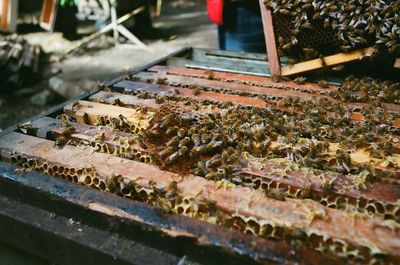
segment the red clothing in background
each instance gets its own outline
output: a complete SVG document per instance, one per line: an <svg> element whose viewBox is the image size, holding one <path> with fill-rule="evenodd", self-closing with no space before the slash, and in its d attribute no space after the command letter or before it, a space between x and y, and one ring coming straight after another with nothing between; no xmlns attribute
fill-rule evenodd
<svg viewBox="0 0 400 265"><path fill-rule="evenodd" d="M221 25L222 24L223 14L223 0L207 0L208 15L211 21L217 24L217 25Z"/></svg>

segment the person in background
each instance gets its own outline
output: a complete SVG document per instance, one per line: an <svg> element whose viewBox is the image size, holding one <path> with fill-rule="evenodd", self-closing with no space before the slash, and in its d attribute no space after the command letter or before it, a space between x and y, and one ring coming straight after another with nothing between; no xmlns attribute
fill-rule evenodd
<svg viewBox="0 0 400 265"><path fill-rule="evenodd" d="M210 20L218 25L218 32L219 48L224 50L248 52L265 53L266 51L264 34L260 9L259 2L258 0L207 0L208 15Z"/></svg>

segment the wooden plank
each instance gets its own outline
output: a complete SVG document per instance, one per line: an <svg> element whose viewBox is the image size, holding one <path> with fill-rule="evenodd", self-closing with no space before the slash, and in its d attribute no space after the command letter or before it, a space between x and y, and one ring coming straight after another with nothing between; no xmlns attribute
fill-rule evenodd
<svg viewBox="0 0 400 265"><path fill-rule="evenodd" d="M154 73L146 72L142 72L137 74L133 78L139 81L146 82L152 82L156 83L157 78L166 78L164 83L177 86L182 87L186 85L203 88L202 87L214 89L221 91L227 90L257 94L273 97L281 98L282 97L297 97L303 100L309 100L312 96L312 94L298 91L294 91L281 89L282 85L278 85L276 89L273 84L267 87L259 87L250 85L234 83L225 82L217 80L207 79L208 80L202 79L182 76L170 75L159 75ZM319 97L324 98L330 98L329 96L319 95ZM118 83L113 86L118 87Z"/></svg>
<svg viewBox="0 0 400 265"><path fill-rule="evenodd" d="M235 60L236 59L242 59L246 61L250 61L259 62L265 64L267 60L267 56L264 54L257 53L241 52L236 52L223 50L211 49L197 48L193 48L192 50L191 57L193 60L200 61L206 61L208 57L218 57L218 58L230 60L231 59Z"/></svg>
<svg viewBox="0 0 400 265"><path fill-rule="evenodd" d="M394 67L396 68L400 68L400 58L397 58L395 61Z"/></svg>
<svg viewBox="0 0 400 265"><path fill-rule="evenodd" d="M161 104L157 104L155 99L142 99L132 95L123 94L114 92L99 91L99 92L93 95L89 98L91 102L92 101L125 107L127 106L130 107L134 107L149 108L153 110L155 110L159 109Z"/></svg>
<svg viewBox="0 0 400 265"><path fill-rule="evenodd" d="M18 11L19 0L2 0L0 3L0 31L7 32L16 32L17 27Z"/></svg>
<svg viewBox="0 0 400 265"><path fill-rule="evenodd" d="M269 71L272 76L277 77L281 75L280 59L278 53L276 43L275 32L274 32L272 16L271 11L267 9L265 5L264 0L259 0L260 7L261 11L263 25L266 45L268 60L269 67Z"/></svg>
<svg viewBox="0 0 400 265"><path fill-rule="evenodd" d="M227 55L217 52L210 52L206 50L202 49L193 49L192 54L191 61L198 62L224 64L228 67L238 64L242 67L246 66L250 67L259 68L263 68L267 67L268 69L268 64L266 60L263 60L262 56L257 56L257 54L253 54L253 56L250 56L245 53L236 52L238 53L231 52L233 53L229 56L225 56ZM233 55L236 54L236 56Z"/></svg>
<svg viewBox="0 0 400 265"><path fill-rule="evenodd" d="M123 94L111 92L100 91L89 98L90 101L92 101L106 104L115 105L115 102L118 102L118 106L126 107L131 108L147 108L153 111L159 111L166 105L164 101L158 104L155 99L141 99L136 96L127 94ZM202 114L209 113L220 113L221 109L217 107L210 109L208 106L200 105L198 110L194 110L192 106L183 104L185 103L174 101L174 107L181 110L181 112L185 112L193 117L198 116Z"/></svg>
<svg viewBox="0 0 400 265"><path fill-rule="evenodd" d="M41 14L40 19L40 26L44 29L51 32L54 30L57 13L58 5L58 0L44 0L42 6Z"/></svg>
<svg viewBox="0 0 400 265"><path fill-rule="evenodd" d="M254 75L269 76L269 72L267 70L267 65L261 69L258 65L248 64L239 64L227 63L222 61L204 62L195 61L188 59L172 57L167 60L167 65L172 66L191 68L196 69L211 70L215 70L223 72L240 73L246 73Z"/></svg>
<svg viewBox="0 0 400 265"><path fill-rule="evenodd" d="M36 120L31 123L31 128L24 133L42 138L54 140L62 138L66 140L60 145L68 144L76 146L84 146L89 148L96 152L106 153L133 160L149 163L153 163L151 156L150 156L153 151L150 146L143 148L138 142L138 137L132 134L115 130L110 127L104 126L94 126L72 122L68 122L68 127L64 126L66 122L61 120L46 117Z"/></svg>
<svg viewBox="0 0 400 265"><path fill-rule="evenodd" d="M0 196L0 225L8 229L0 229L0 234L2 241L33 254L42 257L51 262L45 263L33 263L36 264L55 264L73 265L77 264L106 265L112 264L117 265L160 264L160 262L169 262L169 264L177 264L180 258L166 252L163 252L155 248L149 247L138 242L107 230L102 230L86 224L82 224L71 218L56 214L31 206L25 202L14 200ZM1 260L6 262L3 255ZM33 260L29 260L30 265Z"/></svg>
<svg viewBox="0 0 400 265"><path fill-rule="evenodd" d="M212 72L203 70L169 66L157 65L148 69L149 72L155 72L161 74L165 74L199 78L215 80L227 82L231 82L250 85L254 86L267 87L271 87L289 90L298 91L315 94L327 94L330 92L337 91L339 87L338 86L330 85L325 88L320 87L317 83L307 82L304 84L296 84L295 82L283 80L279 82L275 82L271 77L256 76L247 74L229 73L217 71L212 71Z"/></svg>
<svg viewBox="0 0 400 265"><path fill-rule="evenodd" d="M271 100L275 100L288 97L295 97L304 100L311 100L312 94L304 92L287 90L271 87L260 87L244 84L227 82L223 82L218 80L208 80L190 77L164 74L159 75L154 73L146 72L142 72L135 75L132 79L141 81L141 82L125 80L115 84L114 88L124 91L135 90L143 90L164 94L169 91L178 91L181 96L196 98L197 100L204 99L227 102L231 99L233 99L232 103L236 104L249 105L263 107L271 107L279 110L281 106L275 106L265 100L259 99L249 96L238 96L227 93L221 93L224 91L230 90L238 92L250 93L256 95L263 95L268 96ZM355 112L350 118L355 121L365 121L365 116L358 112ZM371 105L359 103L346 103L345 105L351 108L369 107ZM315 95L315 97L327 99L334 103L340 103L340 101L324 95ZM400 106L393 104L387 104L386 108L392 111L398 111ZM211 91L201 92L200 95L194 95L195 87L207 90L222 91L216 92ZM400 119L396 118L389 124L400 128ZM164 78L163 85L159 85L155 84L159 78ZM193 89L184 88L189 85Z"/></svg>
<svg viewBox="0 0 400 265"><path fill-rule="evenodd" d="M133 132L138 132L143 129L148 127L150 121L154 113L150 111L146 112L142 112L138 110L115 106L108 105L94 102L85 101L79 100L81 101L76 101L64 107L65 113L74 118L77 122L85 124L98 125L110 125L116 127L120 126L127 125L127 129Z"/></svg>
<svg viewBox="0 0 400 265"><path fill-rule="evenodd" d="M0 30L3 31L8 31L8 11L9 11L8 7L10 3L10 0L2 0L0 4Z"/></svg>
<svg viewBox="0 0 400 265"><path fill-rule="evenodd" d="M270 87L288 90L305 92L312 94L317 94L325 95L338 90L340 86L330 85L324 89L316 83L308 82L304 84L298 84L292 81L285 81L275 82L272 78L242 74L228 73L212 71L212 80L223 81L228 83L231 82L242 84L246 84L254 86L266 87ZM164 75L175 75L205 79L209 79L210 75L210 72L197 69L192 69L159 65L157 65L148 69L149 72L155 72ZM388 111L395 112L400 112L400 105L387 103L383 103L383 107ZM355 108L368 108L372 104L366 103L345 103L348 107Z"/></svg>
<svg viewBox="0 0 400 265"><path fill-rule="evenodd" d="M136 241L140 236L140 241L134 245L140 248L144 245L156 247L160 250L181 257L186 255L186 262L196 261L193 265L205 264L210 265L219 265L221 261L234 265L247 264L251 265L276 263L283 260L288 264L297 263L313 265L325 264L334 265L339 263L339 259L323 255L315 251L298 246L294 249L289 243L259 238L226 228L221 227L184 216L163 214L158 210L146 204L106 193L34 171L30 172L24 172L23 179L16 165L8 164L0 161L0 193L8 198L22 202L28 202L31 206L51 212L50 217L64 216L82 224L88 225L100 230L123 235L125 239ZM1 238L7 241L18 240L21 233L23 240L28 231L23 231L21 226L18 226L19 230L16 234L12 230L2 229ZM69 256L69 252L47 251L47 247L39 248L35 244L31 246L36 251L43 251L44 256L51 260L49 254L60 254L64 265L66 259L64 255ZM155 255L155 261L160 260L159 264L163 264L163 256ZM10 219L10 224L17 224L15 216ZM58 242L51 240L52 246L58 247ZM25 214L29 211L20 211L14 208L17 213ZM24 243L30 242L25 240L21 245L15 244L22 247ZM84 236L86 232L82 230L80 234ZM5 237L7 232L10 232L9 237ZM88 234L88 239L95 234ZM102 241L111 242L110 238ZM29 238L37 239L38 235ZM78 264L76 260L70 264ZM73 251L70 247L66 247L66 249ZM118 240L113 246L118 245ZM49 235L45 238L49 241ZM133 262L141 259L137 258Z"/></svg>
<svg viewBox="0 0 400 265"><path fill-rule="evenodd" d="M295 190L299 189L304 191L308 190L312 191L312 197L318 201L321 198L327 198L332 195L336 197L343 198L342 202L346 201L357 206L357 199L364 198L370 201L376 202L384 207L391 208L392 212L389 212L384 209L371 209L378 216L386 215L389 219L398 210L393 203L400 199L400 186L393 184L380 181L372 183L367 182L359 183L355 182L356 177L351 175L343 175L331 172L327 176L325 172L308 168L300 169L298 164L284 159L277 159L268 161L262 162L262 170L251 166L242 170L247 175L255 182L259 180L268 182L272 181L286 185L288 185ZM109 153L117 156L143 162L150 163L152 152L157 152L149 143L145 150L138 144L135 136L130 134L104 127L103 128L70 122L69 125L74 128L69 136L65 134L65 128L60 120L45 117L31 123L32 127L28 134L47 139L54 139L58 137L65 137L69 144L76 146L87 146L97 152ZM296 193L289 189L287 192L287 197L296 198ZM276 149L280 148L278 142L272 142L271 146ZM329 192L325 190L324 183L329 183L330 187ZM267 192L269 189L260 185L257 187ZM99 134L103 134L103 139L96 139ZM290 165L297 169L287 171ZM290 177L283 178L282 172ZM324 176L325 182L321 180L320 176ZM107 148L100 148L107 144ZM343 207L338 203L337 207ZM139 156L132 156L139 154ZM302 197L301 192L299 196Z"/></svg>
<svg viewBox="0 0 400 265"><path fill-rule="evenodd" d="M260 230L256 229L252 233L264 235L264 225L289 229L290 233L283 232L286 236L295 235L295 231L301 231L310 236L321 236L326 239L340 240L360 250L363 254L368 256L372 253L385 253L396 258L400 252L400 231L392 228L389 224L374 218L354 219L354 215L338 210L324 207L311 201L291 200L281 201L267 198L263 193L246 188L227 186L220 182L209 181L199 177L189 176L184 177L168 172L162 171L153 166L119 158L104 154L93 153L83 148L67 146L61 149L54 148L54 142L16 133L10 133L0 139L0 152L2 160L9 161L38 170L57 175L69 174L73 175L72 180L87 185L98 178L100 188L108 191L121 192L129 197L131 193L124 192L124 187L129 181L135 190L146 191L142 196L145 201L149 191L166 190L175 182L178 194L184 198L202 198L202 200L214 202L217 211L222 215L227 214L226 219L217 219L224 222L232 218L249 218L256 222L261 224ZM215 216L204 216L200 219L210 222L215 222ZM320 247L320 243L329 245L328 241L319 241L312 247ZM112 182L116 175L122 177L121 182ZM365 247L369 248L373 252L365 251ZM233 226L241 231L243 227ZM76 173L62 173L71 171ZM158 196L162 199L162 192ZM178 205L177 212L181 212ZM251 228L245 231L252 232ZM48 166L43 166L45 161ZM182 214L188 214L183 210Z"/></svg>
<svg viewBox="0 0 400 265"><path fill-rule="evenodd" d="M336 65L353 61L360 60L367 56L370 56L373 51L373 48L368 48L362 49L346 53L340 53L324 57L324 64L320 59L316 59L308 61L282 67L281 72L282 76L288 76L313 70L319 69Z"/></svg>
<svg viewBox="0 0 400 265"><path fill-rule="evenodd" d="M179 88L179 95L183 97L187 97L197 101L206 100L211 100L223 102L229 102L240 105L262 107L268 107L285 111L289 110L284 107L279 107L260 101L256 99L243 96L229 95L206 91L204 91L197 95L195 95L193 89ZM142 107L149 108L153 111L160 110L164 102L157 104L155 99L140 99L136 96L111 92L100 91L89 98L89 100L101 103L113 105L115 102L119 102L119 106L134 108ZM201 115L206 116L211 112L215 114L223 112L217 105L210 109L210 108L206 106L200 105L198 110L194 110L191 106L187 106L183 103L175 100L174 104L177 108L197 116ZM353 163L357 165L365 162L377 164L377 167L383 169L378 165L384 161L377 159L373 159L369 156L366 156L364 151L360 149L359 151L356 150L352 152ZM359 117L358 112L355 115L350 117L356 121L363 120L363 117ZM393 146L397 153L400 149L400 143L393 142ZM273 146L278 149L284 147L284 144L275 143ZM154 91L156 85L149 85L149 91ZM332 143L332 150L336 150L338 145ZM166 91L164 86L160 95L163 95L168 92ZM391 135L395 138L400 139L397 135ZM378 142L383 141L383 138L376 141ZM140 83L137 87L143 87ZM333 158L335 154L331 154ZM361 156L364 160L360 160ZM331 115L333 114L329 113L327 114Z"/></svg>
<svg viewBox="0 0 400 265"><path fill-rule="evenodd" d="M182 47L174 52L160 58L150 63L146 64L141 67L135 68L129 71L129 75L133 75L139 72L144 71L152 66L161 64L162 65L166 64L167 59L171 57L178 56L184 56L188 54L192 48L188 47ZM111 87L116 83L122 81L126 76L125 74L124 76L120 76L115 78L104 81L103 84L106 87Z"/></svg>

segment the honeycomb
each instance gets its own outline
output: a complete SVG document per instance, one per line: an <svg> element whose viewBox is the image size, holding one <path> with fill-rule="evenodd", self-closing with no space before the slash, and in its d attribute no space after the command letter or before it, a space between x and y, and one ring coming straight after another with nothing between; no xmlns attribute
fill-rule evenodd
<svg viewBox="0 0 400 265"><path fill-rule="evenodd" d="M295 55L296 51L300 51L300 54L306 57L318 57L319 53L326 54L342 51L347 52L358 48L373 47L375 51L381 55L390 55L395 56L399 54L398 22L400 5L397 1L358 1L350 0L342 1L340 4L328 1L319 1L315 0L307 1L294 1L266 0L265 5L273 13L273 19L274 29L276 33L276 41L280 50L286 54L290 54Z"/></svg>
<svg viewBox="0 0 400 265"><path fill-rule="evenodd" d="M215 202L207 200L201 197L181 197L177 188L175 182L171 182L166 190L159 189L156 183L150 183L148 188L137 186L133 181L121 176L113 176L102 179L98 175L93 167L89 166L76 169L48 162L37 158L15 153L11 154L11 162L29 170L35 170L56 177L104 191L147 203L160 209L164 214L173 213L195 218L215 224L221 225L245 233L277 240L303 240L302 243L309 247L316 249L326 254L333 254L348 258L361 260L366 258L370 259L368 250L361 255L358 249L353 248L344 242L329 238L327 239L320 235L312 233L306 235L300 231L296 233L282 226L277 226L274 222L262 221L252 217L247 217L238 213L234 214L228 214L216 208Z"/></svg>

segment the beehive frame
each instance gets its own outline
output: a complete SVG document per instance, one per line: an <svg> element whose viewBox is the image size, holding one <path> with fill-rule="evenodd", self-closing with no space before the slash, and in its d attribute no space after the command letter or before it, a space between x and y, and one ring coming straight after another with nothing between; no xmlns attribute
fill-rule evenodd
<svg viewBox="0 0 400 265"><path fill-rule="evenodd" d="M359 49L346 53L339 53L324 57L324 63L319 59L317 59L306 61L292 65L281 66L280 58L278 52L276 41L277 37L277 30L274 29L274 19L271 10L268 10L265 5L263 0L259 0L263 24L266 46L271 76L289 76L306 72L349 62L359 60L367 56L370 56L373 51L372 48Z"/></svg>
<svg viewBox="0 0 400 265"><path fill-rule="evenodd" d="M125 222L152 229L171 237L189 238L204 245L238 253L236 264L252 264L251 260L273 262L284 260L289 263L298 261L308 264L336 264L339 258L325 256L311 248L294 248L282 241L269 240L293 235L284 229L285 223L292 223L301 227L308 226L308 221L299 219L297 214L284 217L283 227L268 222L270 215L258 225L258 220L250 218L244 219L238 212L231 215L220 214L219 224L225 224L232 229L208 224L195 219L214 223L206 212L214 208L213 204L194 212L190 205L197 188L207 182L209 199L228 194L234 198L224 209L240 209L246 205L251 209L274 209L270 216L278 216L276 210L297 205L294 198L309 198L296 206L315 209L326 209L326 218L318 219L322 227L331 227L331 220L345 220L344 224L335 223L336 231L357 244L364 243L357 238L351 240L343 230L347 225L365 228L362 236L373 237L371 225L378 226L377 219L367 222L361 219L352 224L350 216L336 209L343 200L371 212L376 218L383 214L390 219L398 217L400 213L393 203L399 195L392 191L397 185L378 181L368 188L378 192L372 194L365 190L355 190L350 186L338 192L330 189L331 185L322 188L318 180L312 186L280 178L254 167L247 168L244 183L254 183L254 191L223 181L214 182L191 175L181 178L171 171L155 171L152 165L152 157L147 155L149 149L127 139L129 147L119 140L131 136L140 130L146 119L124 119L125 115L140 117L153 114L162 105L153 98L138 98L134 93L139 90L157 93L161 96L178 90L180 95L191 100L220 100L247 107L266 107L267 101L274 101L293 95L305 100L312 94L319 97L327 91L314 84L297 85L292 82L274 82L271 78L214 71L213 73L203 70L177 67L168 63L175 60L161 60L106 83L107 88L100 91L95 90L31 119L30 123L10 128L0 135L0 157L11 164L0 163L0 183L11 181L24 187L34 179L46 179L46 183L56 184L55 188L50 185L46 186L37 180L35 184L56 198L50 204L57 208L57 201L69 201L68 207L84 208L86 217L100 214L115 219L118 226ZM73 135L68 135L70 143L59 149L54 141L64 134L62 120L53 119L62 112L75 119ZM182 199L169 197L157 183L175 183L187 187L193 186L193 190L182 188ZM310 232L310 244L322 243L349 252L342 242L327 240L317 237ZM286 202L263 195L262 190L282 190ZM192 109L179 100L175 106L178 115ZM309 174L293 168L293 179L309 179ZM331 179L337 185L353 181L343 174ZM194 53L193 49L185 49L171 56L189 58ZM159 206L173 202L172 212L180 215L167 215ZM25 177L18 177L12 164L17 164L20 170L24 168L35 169L33 176L29 172L17 171ZM96 192L95 188L129 198L133 198L146 203L119 198L103 192ZM60 179L39 174L36 170L66 180L69 185L65 186ZM135 180L122 189L116 182ZM149 217L150 205L154 206L159 213ZM195 87L206 86L206 90L197 95ZM32 203L38 203L34 193L29 193ZM24 196L24 192L7 192L15 196ZM398 111L400 107L389 104L387 108ZM141 114L136 112L146 106L151 108ZM251 257L250 262L240 260L241 256ZM218 86L221 92L222 83L226 93L217 94ZM352 115L352 119L361 120L360 115ZM268 100L261 100L261 95L268 95ZM120 120L130 125L121 127ZM4 212L0 208L0 224ZM311 211L311 216L323 214ZM389 239L397 239L392 234L388 234ZM241 204L245 198L252 202ZM228 94L229 90L234 90L235 94ZM76 185L78 183L95 189ZM197 112L204 114L205 108ZM244 59L250 55L241 54ZM66 211L61 206L58 211ZM269 164L270 169L277 165ZM319 229L314 223L313 229ZM0 189L7 190L0 184ZM219 197L216 202L224 200ZM337 89L331 86L328 90ZM165 76L167 80L158 78ZM222 209L218 203L217 209Z"/></svg>

